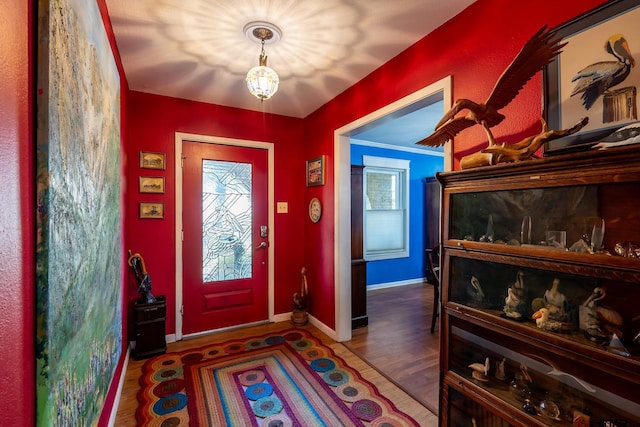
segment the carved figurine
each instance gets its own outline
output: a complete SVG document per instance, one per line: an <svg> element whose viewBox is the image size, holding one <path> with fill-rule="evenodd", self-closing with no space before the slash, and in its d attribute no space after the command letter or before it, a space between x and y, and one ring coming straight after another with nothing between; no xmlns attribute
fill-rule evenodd
<svg viewBox="0 0 640 427"><path fill-rule="evenodd" d="M477 380L484 382L488 381L488 374L490 366L490 361L489 357L487 357L484 364L478 363L474 363L467 366L472 369L472 377Z"/></svg>
<svg viewBox="0 0 640 427"><path fill-rule="evenodd" d="M505 107L513 100L528 81L559 54L566 43L560 44L555 32L547 30L545 26L535 33L525 45L499 78L491 94L485 102L477 103L467 99L457 99L453 106L443 117L436 126L434 133L416 144L435 147L443 144L450 140L461 131L477 124L482 124L486 129L497 125L503 121L505 117L498 111ZM466 109L469 113L464 116L456 117L459 112Z"/></svg>
<svg viewBox="0 0 640 427"><path fill-rule="evenodd" d="M506 370L505 363L506 365L506 358L503 358L496 366L496 370L495 375L496 379L501 380L499 381L504 381L507 379Z"/></svg>
<svg viewBox="0 0 640 427"><path fill-rule="evenodd" d="M472 276L470 281L470 285L467 292L469 297L468 305L475 307L482 307L485 296L479 281L476 276Z"/></svg>
<svg viewBox="0 0 640 427"><path fill-rule="evenodd" d="M296 325L306 325L308 321L307 305L308 303L308 287L306 275L306 268L303 267L301 270L301 289L299 293L297 292L293 294L293 298L294 308L291 317L292 323Z"/></svg>
<svg viewBox="0 0 640 427"><path fill-rule="evenodd" d="M507 296L505 300L504 312L506 316L515 319L519 319L523 316L519 311L519 306L523 303L524 291L524 274L522 271L518 271L515 281L512 286L508 288L507 292Z"/></svg>
<svg viewBox="0 0 640 427"><path fill-rule="evenodd" d="M572 329L572 326L570 324L556 320L550 319L550 313L549 308L543 307L538 310L532 315L532 319L535 319L536 325L539 329L556 332L567 331Z"/></svg>
<svg viewBox="0 0 640 427"><path fill-rule="evenodd" d="M566 320L566 314L565 310L566 306L566 300L565 295L560 292L559 289L560 280L558 278L554 278L551 289L546 290L544 296L544 300L546 305L546 309L548 309L550 318L555 320L562 321Z"/></svg>
<svg viewBox="0 0 640 427"><path fill-rule="evenodd" d="M567 43L559 43L559 39L554 31L548 31L544 26L529 40L499 78L491 94L485 102L477 103L465 98L456 100L453 106L436 125L433 133L416 144L437 147L449 141L463 130L475 125L481 125L489 137L489 144L486 149L463 158L460 165L461 169L492 165L502 162L512 162L530 159L545 142L577 132L588 122L586 117L570 129L549 131L546 122L542 119L542 131L537 135L528 137L513 145L496 144L490 129L503 121L506 117L499 112L513 100L528 81L555 58ZM456 115L463 110L469 110L465 116Z"/></svg>
<svg viewBox="0 0 640 427"><path fill-rule="evenodd" d="M599 303L606 295L605 289L601 287L596 287L591 294L579 308L579 323L580 329L584 331L590 339L596 341L603 340L615 334L619 337L622 337L623 320L620 314L611 308L600 305Z"/></svg>

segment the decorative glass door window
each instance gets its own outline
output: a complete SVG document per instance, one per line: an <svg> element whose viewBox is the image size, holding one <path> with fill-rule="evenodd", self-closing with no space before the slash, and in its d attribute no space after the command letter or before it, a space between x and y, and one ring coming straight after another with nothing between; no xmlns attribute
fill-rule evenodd
<svg viewBox="0 0 640 427"><path fill-rule="evenodd" d="M203 160L202 177L202 207L203 261L202 265L203 283L248 278L252 277L252 238L251 234L252 202L252 164L212 160Z"/></svg>

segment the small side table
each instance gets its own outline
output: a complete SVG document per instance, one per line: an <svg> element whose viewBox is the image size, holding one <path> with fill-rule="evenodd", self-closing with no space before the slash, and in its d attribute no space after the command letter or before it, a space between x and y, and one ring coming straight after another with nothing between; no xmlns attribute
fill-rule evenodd
<svg viewBox="0 0 640 427"><path fill-rule="evenodd" d="M135 341L134 358L139 359L147 358L154 355L161 354L166 352L165 328L166 312L166 302L164 296L158 296L156 302L152 303L140 303L136 302L134 305L134 319Z"/></svg>

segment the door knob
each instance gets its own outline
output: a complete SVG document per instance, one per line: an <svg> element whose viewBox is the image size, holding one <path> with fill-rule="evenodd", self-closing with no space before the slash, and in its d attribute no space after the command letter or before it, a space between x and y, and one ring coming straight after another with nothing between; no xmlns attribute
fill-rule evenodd
<svg viewBox="0 0 640 427"><path fill-rule="evenodd" d="M263 242L265 241L261 242L255 249L267 248L266 247L268 246L267 242Z"/></svg>

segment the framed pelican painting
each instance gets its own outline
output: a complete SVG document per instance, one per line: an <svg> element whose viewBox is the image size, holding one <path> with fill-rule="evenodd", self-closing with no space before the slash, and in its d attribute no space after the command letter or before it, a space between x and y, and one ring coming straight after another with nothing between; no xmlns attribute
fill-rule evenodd
<svg viewBox="0 0 640 427"><path fill-rule="evenodd" d="M560 43L567 43L556 60L544 68L544 115L550 129L564 129L588 116L588 124L576 134L548 142L545 148L545 155L588 149L620 128L638 121L638 91L640 87L640 25L640 3L636 0L615 0L555 29L561 38Z"/></svg>

